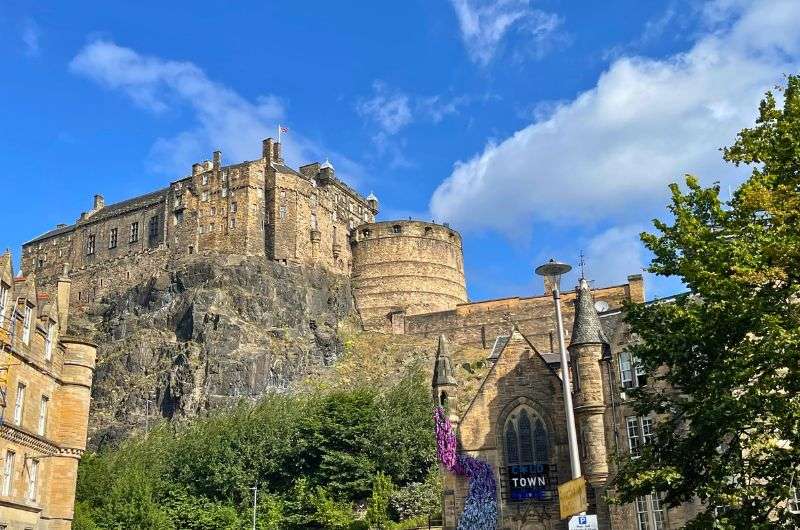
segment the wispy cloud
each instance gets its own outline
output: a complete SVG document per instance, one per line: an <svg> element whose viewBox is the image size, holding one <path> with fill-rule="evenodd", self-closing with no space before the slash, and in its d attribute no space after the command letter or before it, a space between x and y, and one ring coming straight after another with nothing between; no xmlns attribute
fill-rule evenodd
<svg viewBox="0 0 800 530"><path fill-rule="evenodd" d="M251 100L242 96L233 89L210 79L203 70L191 62L170 60L142 54L108 40L99 39L88 43L70 62L70 71L88 78L108 88L122 92L136 105L156 115L170 111L188 109L193 118L191 127L172 137L163 137L155 140L150 155L155 170L175 175L186 173L192 163L207 157L213 149L220 148L228 159L237 160L253 159L260 156L260 139L275 135L277 122L286 120L284 101L272 94L266 94ZM333 155L313 141L294 130L283 138L285 159L295 164ZM349 170L351 178L359 178L360 167L357 163L340 155L337 161L337 168Z"/></svg>
<svg viewBox="0 0 800 530"><path fill-rule="evenodd" d="M40 46L41 30L37 23L32 19L28 18L22 23L21 30L21 38L25 48L25 52L28 56L33 57L39 56L41 51Z"/></svg>
<svg viewBox="0 0 800 530"><path fill-rule="evenodd" d="M536 56L541 56L559 36L562 20L558 15L531 7L531 0L450 0L457 16L463 42L472 61L482 66L487 66L498 54L507 36L515 31L521 39L514 47L516 56L523 52Z"/></svg>
<svg viewBox="0 0 800 530"><path fill-rule="evenodd" d="M392 90L384 83L376 80L373 84L373 94L369 98L360 100L356 106L357 112L363 117L377 124L381 131L390 135L396 134L403 128L412 122L412 116L410 100L409 96L397 90Z"/></svg>

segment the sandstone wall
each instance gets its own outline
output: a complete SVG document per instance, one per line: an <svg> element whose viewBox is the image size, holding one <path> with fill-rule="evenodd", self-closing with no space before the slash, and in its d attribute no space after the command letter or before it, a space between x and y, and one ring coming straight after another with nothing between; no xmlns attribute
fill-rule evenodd
<svg viewBox="0 0 800 530"><path fill-rule="evenodd" d="M390 323L389 314L398 311L411 315L450 310L467 300L463 267L462 244L460 235L449 227L418 221L389 221L358 226L351 240L353 255L353 286L358 308L367 329L389 329Z"/></svg>

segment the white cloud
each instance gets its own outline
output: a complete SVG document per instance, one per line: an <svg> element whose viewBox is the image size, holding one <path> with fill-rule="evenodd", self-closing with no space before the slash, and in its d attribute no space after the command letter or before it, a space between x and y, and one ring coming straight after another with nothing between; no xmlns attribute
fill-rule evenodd
<svg viewBox="0 0 800 530"><path fill-rule="evenodd" d="M639 234L643 231L644 227L640 225L623 225L610 228L592 237L588 242L584 251L586 264L586 277L594 281L596 285L610 285L624 283L629 274L642 273L646 263L645 250L639 239Z"/></svg>
<svg viewBox="0 0 800 530"><path fill-rule="evenodd" d="M412 114L409 96L399 91L389 89L386 84L376 80L373 84L373 94L370 98L359 101L356 107L357 112L363 117L377 124L383 133L390 135L396 134L403 128L412 122Z"/></svg>
<svg viewBox="0 0 800 530"><path fill-rule="evenodd" d="M688 171L714 180L733 170L723 167L717 148L731 143L739 129L752 123L762 93L780 81L783 74L797 71L800 35L795 29L800 21L800 3L792 0L759 1L742 4L729 1L716 4L714 29L698 39L687 52L662 59L624 57L615 61L600 77L595 86L502 141L488 144L484 151L467 162L458 162L450 176L435 190L429 205L435 218L448 221L462 229L497 230L513 236L528 232L533 221L593 225L599 220L629 223L645 221L641 216L663 211L667 184Z"/></svg>
<svg viewBox="0 0 800 530"><path fill-rule="evenodd" d="M529 0L451 0L458 19L463 42L471 59L482 66L488 65L497 54L506 36L513 31L519 31L523 40L515 46L516 51L526 50L540 56L556 34L561 24L561 20L557 15L532 8Z"/></svg>
<svg viewBox="0 0 800 530"><path fill-rule="evenodd" d="M245 98L232 89L210 79L202 69L190 62L174 61L145 55L107 40L95 40L84 47L70 63L71 71L89 78L108 88L123 92L138 106L156 114L160 114L176 109L188 108L193 118L192 126L173 137L156 139L151 151L151 159L156 170L175 176L188 173L192 163L209 157L212 150L220 148L226 160L238 161L259 158L261 151L261 139L276 135L276 125L287 117L282 101L274 95L265 95L252 100ZM352 181L358 179L362 171L357 163L341 155L327 151L308 138L293 130L282 138L284 158L290 163L297 164L328 157L333 161L340 173Z"/></svg>
<svg viewBox="0 0 800 530"><path fill-rule="evenodd" d="M32 19L26 19L22 25L22 32L21 36L26 52L27 56L35 57L40 54L40 43L41 31L37 23Z"/></svg>

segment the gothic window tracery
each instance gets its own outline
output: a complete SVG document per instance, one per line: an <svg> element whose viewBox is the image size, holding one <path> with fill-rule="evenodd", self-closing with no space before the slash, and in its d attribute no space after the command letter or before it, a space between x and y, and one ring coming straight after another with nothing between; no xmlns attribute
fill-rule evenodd
<svg viewBox="0 0 800 530"><path fill-rule="evenodd" d="M527 407L521 407L509 415L505 425L504 434L504 446L507 465L521 465L539 463L547 463L549 459L549 442L547 432L543 421L537 414Z"/></svg>

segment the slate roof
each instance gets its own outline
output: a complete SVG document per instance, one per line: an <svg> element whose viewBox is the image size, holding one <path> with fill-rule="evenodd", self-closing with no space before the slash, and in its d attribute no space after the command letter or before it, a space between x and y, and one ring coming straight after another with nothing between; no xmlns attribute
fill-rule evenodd
<svg viewBox="0 0 800 530"><path fill-rule="evenodd" d="M575 314L571 338L570 345L593 344L608 344L609 342L604 331L598 314L595 308L592 294L587 281L581 277L576 303L575 301Z"/></svg>
<svg viewBox="0 0 800 530"><path fill-rule="evenodd" d="M161 201L169 190L169 188L163 188L152 192L105 206L94 214L85 220L81 220L74 224L54 229L43 234L23 244L23 246L64 233L74 230L77 225L104 219L135 209Z"/></svg>

